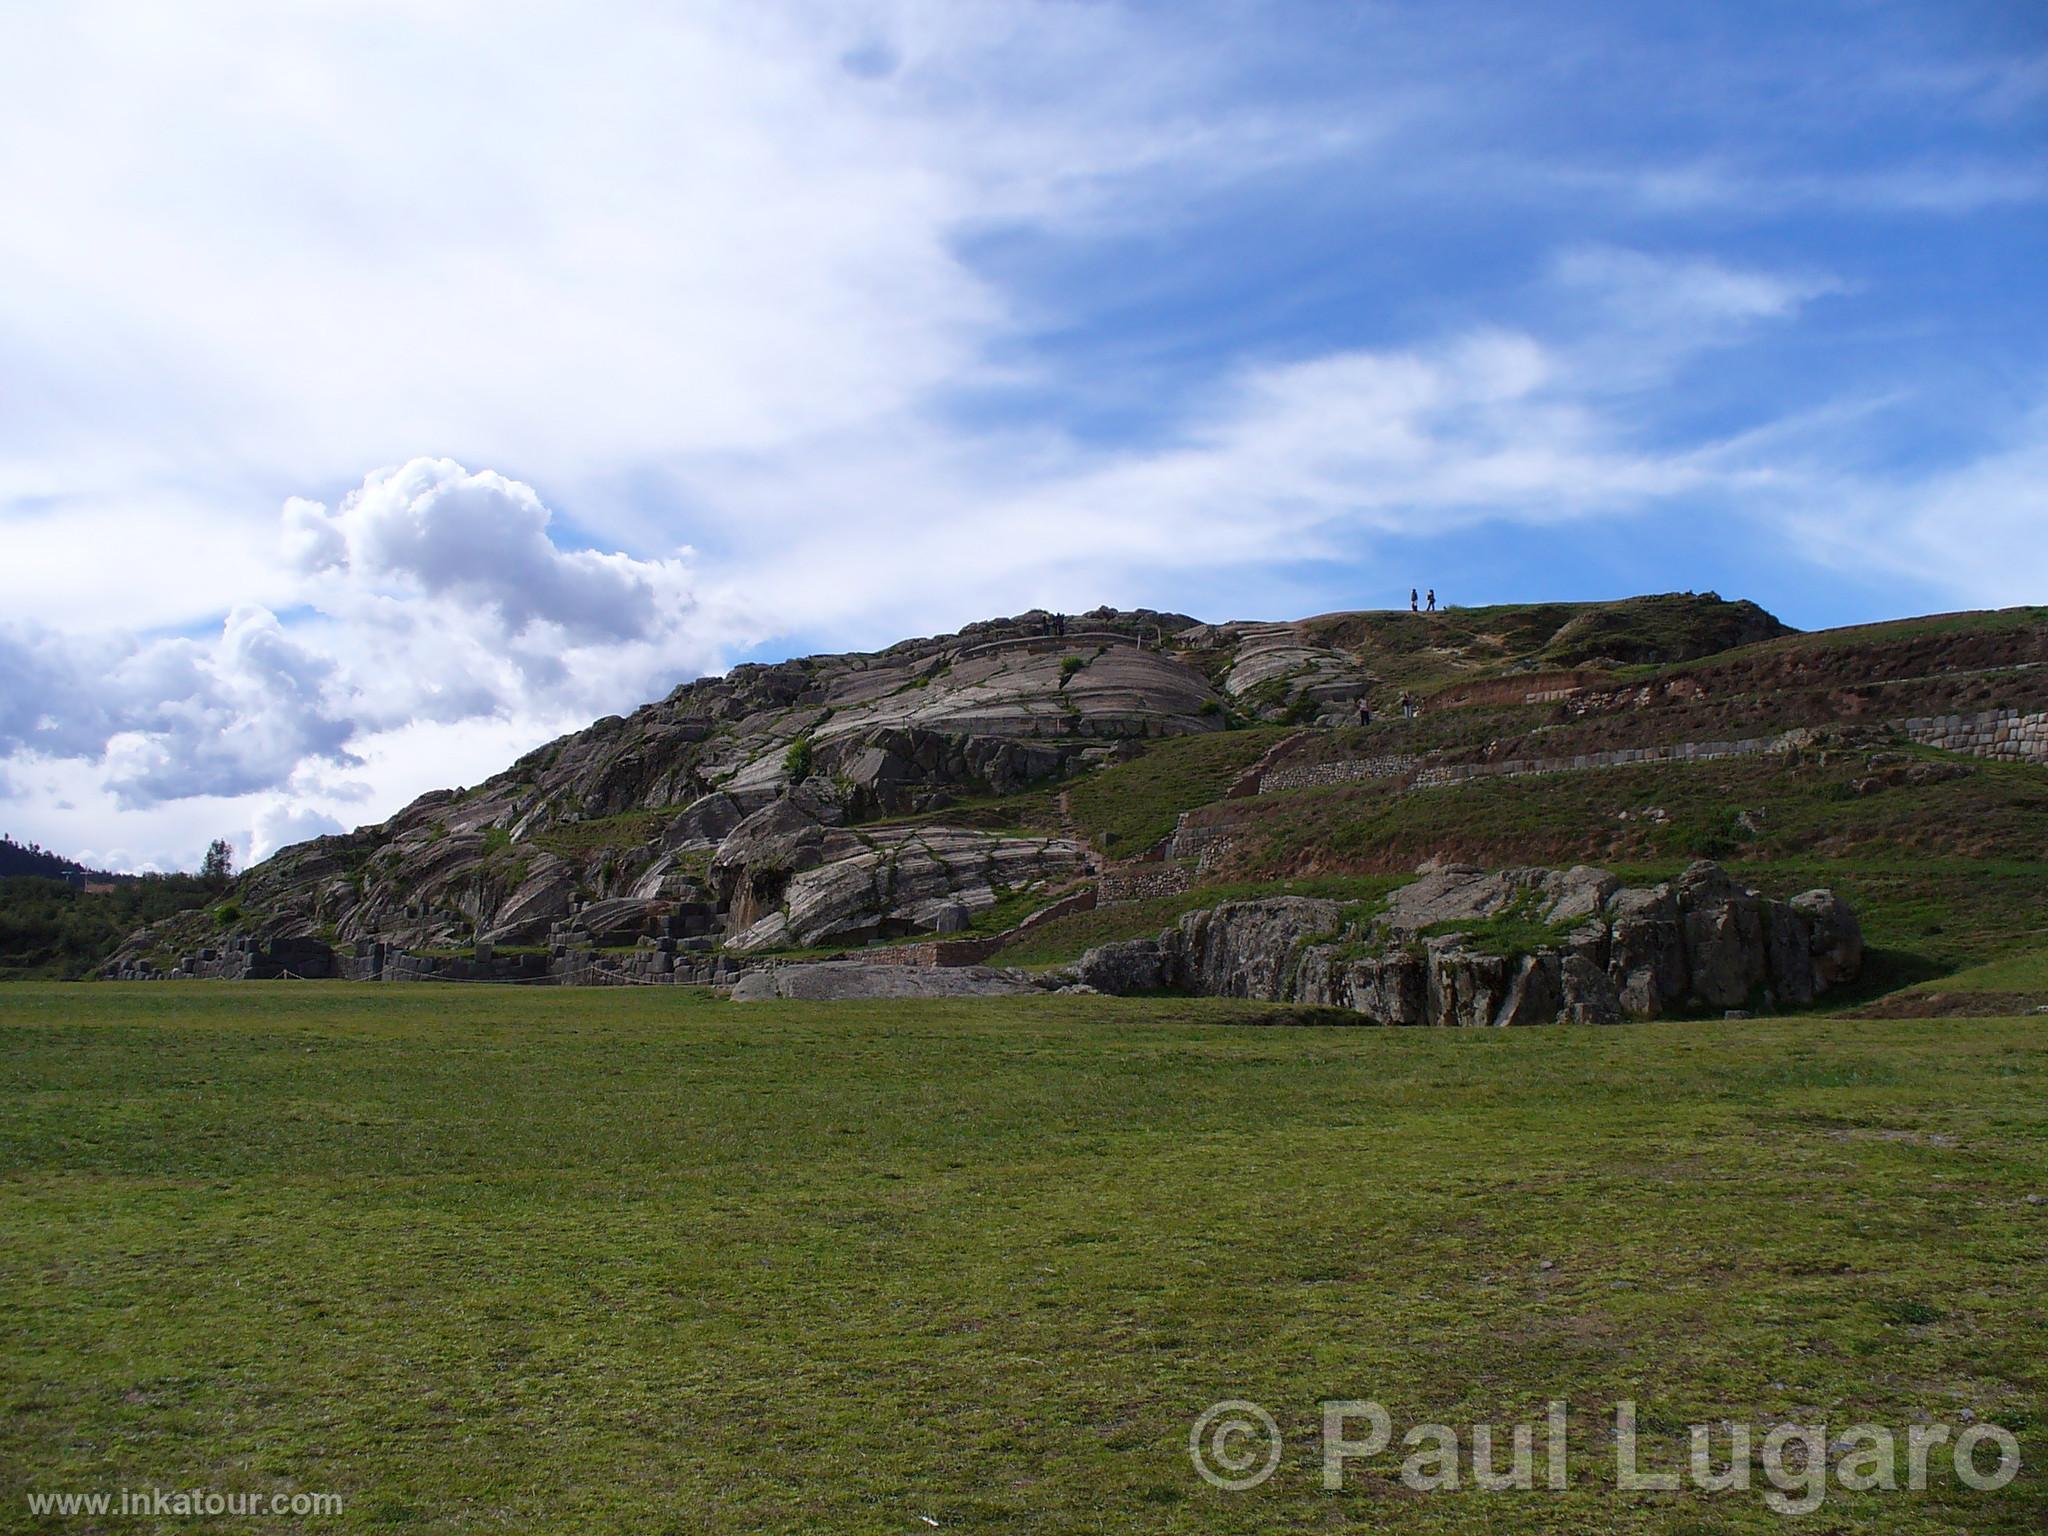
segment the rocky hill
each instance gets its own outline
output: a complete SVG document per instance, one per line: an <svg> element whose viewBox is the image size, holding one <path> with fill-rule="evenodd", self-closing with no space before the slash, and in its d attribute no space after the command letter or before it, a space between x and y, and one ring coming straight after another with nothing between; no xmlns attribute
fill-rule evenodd
<svg viewBox="0 0 2048 1536"><path fill-rule="evenodd" d="M1675 593L1614 603L1327 615L1295 623L1202 623L1184 615L1108 610L1066 619L1036 612L871 652L744 666L539 748L480 786L428 793L384 823L288 848L245 873L224 902L134 935L108 967L123 975L208 954L206 974L254 974L259 949L282 971L320 965L314 951L432 954L471 950L599 953L658 945L680 975L701 957L785 956L929 936L993 934L1066 894L1131 887L1126 859L1152 850L1165 883L1200 883L1226 843L1258 849L1270 875L1282 875L1300 811L1257 790L1391 777L1402 786L1666 745L1689 750L1704 736L1875 723L1983 703L2033 705L2042 698L2048 624L2037 610L1801 637L1752 604Z"/></svg>

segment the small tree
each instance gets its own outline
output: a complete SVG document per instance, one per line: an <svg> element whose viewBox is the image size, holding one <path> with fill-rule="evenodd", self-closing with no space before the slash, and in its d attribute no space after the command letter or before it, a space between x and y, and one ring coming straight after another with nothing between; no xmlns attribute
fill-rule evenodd
<svg viewBox="0 0 2048 1536"><path fill-rule="evenodd" d="M216 838L210 843L203 860L200 873L202 879L210 883L224 885L232 878L234 852L232 844L224 838Z"/></svg>

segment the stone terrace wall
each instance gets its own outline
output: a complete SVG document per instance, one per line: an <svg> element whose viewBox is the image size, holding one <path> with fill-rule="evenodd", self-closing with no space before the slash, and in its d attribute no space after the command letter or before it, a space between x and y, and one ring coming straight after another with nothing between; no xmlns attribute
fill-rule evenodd
<svg viewBox="0 0 2048 1536"><path fill-rule="evenodd" d="M2048 713L2025 713L2012 709L2003 709L1975 715L1907 719L1897 728L1917 743L1996 760L2048 764Z"/></svg>
<svg viewBox="0 0 2048 1536"><path fill-rule="evenodd" d="M962 939L945 939L906 944L883 944L847 952L834 958L855 961L863 965L921 967L957 967L979 964L1001 947L1010 935L1004 934Z"/></svg>
<svg viewBox="0 0 2048 1536"><path fill-rule="evenodd" d="M1420 758L1395 754L1274 770L1259 780L1259 794L1370 779L1406 779L1414 789L1444 787L1477 779L1680 762L1700 762L1789 752L1812 741L1812 730L1803 728L1768 737L1692 742L1543 758L1513 759L1487 763L1425 765ZM2002 709L1976 714L1891 721L1888 726L1917 743L1996 760L2048 764L2048 714Z"/></svg>
<svg viewBox="0 0 2048 1536"><path fill-rule="evenodd" d="M1170 849L1171 856L1177 860L1194 860L1198 870L1206 870L1224 856L1232 846L1233 838L1228 827L1193 822L1191 813L1183 813L1177 822Z"/></svg>
<svg viewBox="0 0 2048 1536"><path fill-rule="evenodd" d="M1192 872L1183 865L1154 862L1149 864L1123 866L1104 870L1098 881L1098 903L1104 907L1182 894L1192 887Z"/></svg>
<svg viewBox="0 0 2048 1536"><path fill-rule="evenodd" d="M1422 761L1413 755L1387 754L1367 758L1342 760L1274 770L1263 775L1258 782L1257 793L1264 794L1309 787L1319 787L1363 779L1390 778L1405 778L1418 771Z"/></svg>

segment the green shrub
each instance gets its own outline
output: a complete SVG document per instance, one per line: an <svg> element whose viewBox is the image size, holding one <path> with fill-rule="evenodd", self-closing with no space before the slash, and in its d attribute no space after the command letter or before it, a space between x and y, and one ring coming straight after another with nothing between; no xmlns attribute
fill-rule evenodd
<svg viewBox="0 0 2048 1536"><path fill-rule="evenodd" d="M809 736L799 736L789 745L784 760L785 772L792 783L801 782L810 776L813 764L813 749Z"/></svg>

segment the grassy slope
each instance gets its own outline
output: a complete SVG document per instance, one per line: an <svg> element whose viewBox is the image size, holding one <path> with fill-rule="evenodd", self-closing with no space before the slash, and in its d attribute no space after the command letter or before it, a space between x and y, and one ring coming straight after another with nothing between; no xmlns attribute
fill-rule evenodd
<svg viewBox="0 0 2048 1536"><path fill-rule="evenodd" d="M1180 812L1222 797L1232 782L1291 731L1283 727L1264 727L1154 742L1133 762L1116 764L1076 781L1069 790L1070 813L1075 827L1106 851L1122 856L1137 854L1171 833Z"/></svg>
<svg viewBox="0 0 2048 1536"><path fill-rule="evenodd" d="M2048 993L2048 949L2033 949L1974 967L1925 986L1953 993L1985 993L2018 994Z"/></svg>
<svg viewBox="0 0 2048 1536"><path fill-rule="evenodd" d="M7 1524L22 1529L21 1489L150 1485L341 1491L350 1507L322 1529L833 1531L1248 1532L1346 1527L1419 1532L1780 1532L1755 1495L1617 1496L1603 1424L1615 1399L1638 1399L1659 1465L1682 1457L1679 1425L1727 1419L1889 1423L1970 1412L2020 1432L2029 1470L2001 1495L1934 1490L1883 1497L1833 1491L1815 1531L2034 1533L2048 1518L2048 1321L2038 1280L2048 1249L2048 1155L2048 1031L2029 1022L1767 1023L1501 1033L1222 1028L1242 1005L1058 999L956 1006L740 1007L662 993L196 985L9 990L0 1257ZM1378 1474L1343 1496L1320 1490L1311 1436L1324 1397L1379 1398L1401 1423L1536 1419L1552 1395L1573 1403L1574 1485L1569 1494L1410 1496ZM1187 1462L1190 1419L1224 1396L1269 1404L1290 1441L1279 1475L1257 1494L1212 1492Z"/></svg>

